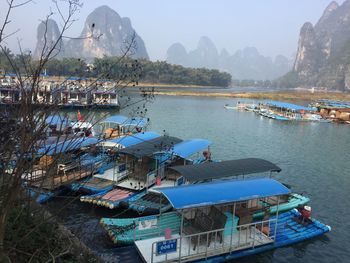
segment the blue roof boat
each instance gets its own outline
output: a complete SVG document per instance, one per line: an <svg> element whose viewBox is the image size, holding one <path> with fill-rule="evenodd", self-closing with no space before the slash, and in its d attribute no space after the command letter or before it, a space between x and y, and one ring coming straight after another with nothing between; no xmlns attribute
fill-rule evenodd
<svg viewBox="0 0 350 263"><path fill-rule="evenodd" d="M89 196L81 196L81 202L90 202L113 209L127 202L130 198L140 198L146 190L154 185L159 178L159 183L164 177L164 172L166 168L173 163L179 163L184 164L194 162L186 158L194 153L199 151L210 144L210 141L198 139L183 141L173 137L163 136L155 139L119 150L118 154L126 156L130 161L137 159L152 160L154 161L148 163L144 168L144 172L138 176L138 181L134 180L132 175L125 176L125 164L124 166L124 170L119 173L123 176L116 177L118 181L116 184L117 187L111 191ZM143 164L138 162L137 165L141 165ZM96 177L100 175L95 175Z"/></svg>
<svg viewBox="0 0 350 263"><path fill-rule="evenodd" d="M52 155L59 154L80 149L84 147L87 147L98 143L99 139L92 137L78 137L80 138L75 138L69 139L48 145L42 147L37 150L37 155L41 156L44 155Z"/></svg>
<svg viewBox="0 0 350 263"><path fill-rule="evenodd" d="M117 124L121 126L132 126L143 127L147 125L148 123L148 118L139 117L135 117L129 118L125 116L119 115L116 115L108 117L100 122L100 124L105 123L112 123Z"/></svg>
<svg viewBox="0 0 350 263"><path fill-rule="evenodd" d="M160 137L161 135L155 132L147 131L148 132L143 132L130 135L123 136L118 138L106 140L100 143L101 146L106 147L114 147L123 148L128 147L134 145Z"/></svg>
<svg viewBox="0 0 350 263"><path fill-rule="evenodd" d="M108 177L104 175L105 171L109 169L114 169L114 171L125 172L125 165L124 163L117 165L114 159L109 160L111 161L105 161L97 170L97 174L91 178L89 178L80 182L73 183L70 188L75 191L81 191L90 194L99 194L103 192L107 192L114 188L115 181ZM158 138L160 135L155 132L143 132L127 136L120 137L115 139L106 140L99 143L98 145L104 148L122 148L129 147L135 145Z"/></svg>
<svg viewBox="0 0 350 263"><path fill-rule="evenodd" d="M221 180L229 178L234 178L236 179L240 176L244 177L251 174L255 174L259 173L261 175L264 173L280 172L281 168L274 164L266 160L255 158L245 158L247 159L232 160L217 162L204 162L191 165L186 165L170 166L166 172L165 177L161 182L161 186L175 186L185 184L201 183L216 180ZM168 202L162 201L160 199L159 193L151 188L145 193L141 193L129 199L127 204L124 205L140 213L150 213L152 214L161 212L165 212L171 209L172 207Z"/></svg>
<svg viewBox="0 0 350 263"><path fill-rule="evenodd" d="M136 133L144 131L149 121L148 118L138 117L133 117L129 118L125 116L119 115L113 115L115 116L110 116L98 123L96 128L99 133L103 134L104 138L116 138L124 135L128 135L132 133Z"/></svg>
<svg viewBox="0 0 350 263"><path fill-rule="evenodd" d="M281 108L293 111L313 111L318 110L315 108L307 107L290 103L283 102L277 101L268 101L264 104L278 108Z"/></svg>
<svg viewBox="0 0 350 263"><path fill-rule="evenodd" d="M159 222L162 218L157 216L150 218L139 219L138 224L126 225L119 229L120 235L134 234L135 245L144 262L159 262L176 261L197 262L201 261L210 262L222 262L236 258L254 254L299 242L321 235L330 231L330 227L312 218L310 213L311 208L305 207L297 211L291 211L280 214L278 208L275 216L271 216L266 208L266 201L272 199L276 201L278 207L281 196L291 193L289 189L275 180L265 178L240 181L235 180L193 185L188 185L170 188L159 188L158 191L170 202L177 213L168 219L168 227L164 229L158 229L163 223ZM264 218L257 220L252 219L252 213L259 210L264 211ZM101 225L107 223L109 219L101 219ZM158 230L158 235L151 234Z"/></svg>

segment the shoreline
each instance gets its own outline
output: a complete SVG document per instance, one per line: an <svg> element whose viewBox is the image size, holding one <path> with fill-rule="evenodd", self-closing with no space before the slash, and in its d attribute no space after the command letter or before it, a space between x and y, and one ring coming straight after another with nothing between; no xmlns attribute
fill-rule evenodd
<svg viewBox="0 0 350 263"><path fill-rule="evenodd" d="M315 93L296 91L287 91L257 92L209 92L177 91L154 91L154 95L171 96L183 96L206 97L214 97L231 98L254 99L286 100L288 101L297 100L317 100L321 99L340 100L350 100L350 93L328 92L313 92Z"/></svg>

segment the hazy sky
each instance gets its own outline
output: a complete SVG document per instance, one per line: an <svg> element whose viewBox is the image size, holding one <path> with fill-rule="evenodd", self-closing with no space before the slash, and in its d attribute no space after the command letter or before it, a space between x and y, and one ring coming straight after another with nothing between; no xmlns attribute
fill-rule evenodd
<svg viewBox="0 0 350 263"><path fill-rule="evenodd" d="M327 0L85 0L83 6L76 17L78 19L69 31L69 35L76 36L81 33L86 16L100 5L107 5L118 12L120 16L130 18L135 29L145 42L147 50L152 60L165 59L167 48L176 41L182 43L188 51L195 48L200 37L207 36L213 40L219 51L225 47L231 54L237 50L249 46L255 46L263 55L270 56L281 54L290 57L296 52L299 31L304 22L309 21L315 24L322 14L325 8L331 1ZM34 2L15 10L11 17L12 22L8 28L8 33L20 28L20 31L6 41L12 50L18 50L17 40L20 39L23 48L34 49L36 40L36 29L40 19L50 12L50 6L54 6L51 0L34 0ZM0 0L0 19L3 21L6 4L5 0ZM336 1L341 4L344 0Z"/></svg>

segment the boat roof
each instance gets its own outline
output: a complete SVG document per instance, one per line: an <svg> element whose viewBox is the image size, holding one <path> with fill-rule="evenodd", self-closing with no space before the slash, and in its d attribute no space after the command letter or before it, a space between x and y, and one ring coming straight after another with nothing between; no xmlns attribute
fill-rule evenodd
<svg viewBox="0 0 350 263"><path fill-rule="evenodd" d="M333 100L321 99L323 100L318 100L318 102L323 104L324 107L341 108L350 108L350 102L346 101L337 100Z"/></svg>
<svg viewBox="0 0 350 263"><path fill-rule="evenodd" d="M166 136L161 136L151 140L140 143L139 144L130 146L120 150L119 153L121 153L131 155L137 158L140 158L146 156L150 156L154 154L155 153L170 149L176 144L177 144L183 141L182 140L176 137Z"/></svg>
<svg viewBox="0 0 350 263"><path fill-rule="evenodd" d="M121 115L116 115L108 117L100 122L101 123L115 123L122 126L132 126L143 127L148 124L148 120L147 118L139 117L135 117L129 118L125 116Z"/></svg>
<svg viewBox="0 0 350 263"><path fill-rule="evenodd" d="M119 145L123 147L127 147L141 143L147 141L160 137L161 135L155 132L147 131L148 132L143 132L134 134L132 135L124 136L114 139L108 140L100 143L102 144L102 145L111 147L115 147Z"/></svg>
<svg viewBox="0 0 350 263"><path fill-rule="evenodd" d="M52 116L48 116L45 121L47 125L63 125L68 126L71 122L68 118L60 115L50 115Z"/></svg>
<svg viewBox="0 0 350 263"><path fill-rule="evenodd" d="M219 162L209 162L198 164L182 166L174 166L169 168L174 170L178 172L183 176L189 181L199 181L211 179L221 178L233 176L244 175L256 173L271 172L280 172L282 169L275 164L269 161L263 159L253 158L247 158L245 159L231 160Z"/></svg>
<svg viewBox="0 0 350 263"><path fill-rule="evenodd" d="M304 110L305 111L313 111L316 109L312 108L303 106L290 103L275 101L267 101L266 104L275 107L280 108L284 108L296 111Z"/></svg>
<svg viewBox="0 0 350 263"><path fill-rule="evenodd" d="M52 155L62 153L79 149L83 147L85 147L98 143L99 141L97 138L93 137L78 137L80 138L76 138L70 139L56 143L44 146L38 149L37 153L43 155Z"/></svg>
<svg viewBox="0 0 350 263"><path fill-rule="evenodd" d="M289 194L290 190L284 185L273 179L261 178L263 179L241 180L227 180L208 183L184 185L182 186L172 187L156 188L156 190L166 197L174 209L182 209L224 204L260 198Z"/></svg>
<svg viewBox="0 0 350 263"><path fill-rule="evenodd" d="M178 156L182 158L187 158L196 153L208 147L212 142L208 140L204 139L189 139L174 145L174 147L169 151L168 152L169 154Z"/></svg>

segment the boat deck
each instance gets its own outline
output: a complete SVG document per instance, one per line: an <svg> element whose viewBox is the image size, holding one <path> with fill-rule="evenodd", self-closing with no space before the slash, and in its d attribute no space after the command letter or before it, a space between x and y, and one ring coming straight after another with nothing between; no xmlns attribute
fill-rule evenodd
<svg viewBox="0 0 350 263"><path fill-rule="evenodd" d="M60 175L52 176L47 177L42 180L40 180L29 185L36 187L41 188L48 190L53 190L62 186L84 178L91 175L93 171L89 170L78 170L80 171L76 171Z"/></svg>
<svg viewBox="0 0 350 263"><path fill-rule="evenodd" d="M241 244L239 240L245 241L244 231L248 229L242 230L241 234L236 234L233 236L232 249L229 242L227 245L227 240L232 235L226 236L223 243L211 242L209 247L201 245L198 249L200 253L196 253L197 249L193 250L188 238L184 237L181 246L181 250L182 262L197 260L203 260L207 257L215 257L216 262L226 261L267 251L273 249L293 244L322 235L330 231L330 227L314 219L307 222L300 221L300 213L294 210L281 214L278 218L278 222L275 242L256 229L255 230L256 240L249 235L247 241ZM152 242L165 241L164 237L157 237L155 238L136 241L135 244L141 256L145 262L152 262ZM161 262L174 260L178 260L180 251L179 238L177 244L177 251L166 255L156 255L154 247L153 256L153 262ZM270 229L270 236L274 235L275 224L271 222ZM173 235L172 239L178 238L178 235ZM253 246L251 242L255 242Z"/></svg>
<svg viewBox="0 0 350 263"><path fill-rule="evenodd" d="M91 188L102 189L103 189L110 186L114 184L114 182L113 181L97 178L92 178L89 180L81 183L81 187Z"/></svg>
<svg viewBox="0 0 350 263"><path fill-rule="evenodd" d="M197 245L197 242L191 242L189 237L182 238L181 243L181 261L184 262L203 258L215 255L250 247L253 245L258 246L268 244L273 242L273 240L254 227L250 227L234 234L231 241L231 235L228 235L223 238L223 242L219 242L219 239L209 242L209 246L202 244ZM174 234L171 239L177 239L177 248L176 252L171 253L164 255L156 255L156 246L153 247L153 261L152 258L152 244L155 242L165 241L164 236L155 238L136 241L135 244L140 254L145 262L161 262L173 260L178 260L180 255L180 239L178 234Z"/></svg>

